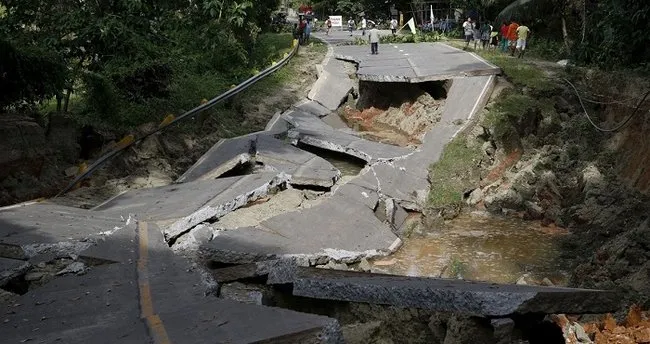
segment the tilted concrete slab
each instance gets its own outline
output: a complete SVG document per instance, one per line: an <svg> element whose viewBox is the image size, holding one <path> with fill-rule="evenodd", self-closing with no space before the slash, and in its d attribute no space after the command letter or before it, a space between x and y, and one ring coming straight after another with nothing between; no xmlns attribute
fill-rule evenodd
<svg viewBox="0 0 650 344"><path fill-rule="evenodd" d="M337 58L358 63L357 73L359 80L381 82L401 82L416 83L429 81L444 80L461 77L498 74L500 69L474 54L466 52L442 43L410 43L406 44L381 44L379 55L371 55L366 46L342 46L334 48L334 53Z"/></svg>
<svg viewBox="0 0 650 344"><path fill-rule="evenodd" d="M501 285L468 281L427 278L421 278L298 267L293 285L293 295L321 299L388 305L400 307L408 307L489 317L502 317L516 314L539 313L545 314L564 313L568 314L607 313L618 308L618 295L613 292L596 290L510 285Z"/></svg>
<svg viewBox="0 0 650 344"><path fill-rule="evenodd" d="M335 111L347 98L354 88L354 82L349 77L337 75L326 71L325 70L312 87L308 95L308 99L312 100L320 104L324 107L331 111Z"/></svg>
<svg viewBox="0 0 650 344"><path fill-rule="evenodd" d="M312 100L307 99L294 105L295 108L303 112L309 113L318 117L323 117L328 115L333 112L327 108L319 103Z"/></svg>
<svg viewBox="0 0 650 344"><path fill-rule="evenodd" d="M48 253L59 255L77 254L81 251L91 246L93 241L117 229L124 227L128 214L124 218L114 215L109 215L87 210L46 203L37 203L29 205L10 207L0 210L0 250L7 251L1 255L9 258L20 259L30 258L40 254Z"/></svg>
<svg viewBox="0 0 650 344"><path fill-rule="evenodd" d="M271 133L263 132L258 132L234 138L221 140L213 146L191 167L176 181L179 182L191 182L191 181L212 179L216 178L231 170L240 164L250 161L255 152L255 143L259 137L266 137L271 136Z"/></svg>
<svg viewBox="0 0 650 344"><path fill-rule="evenodd" d="M233 301L218 299L212 296L206 296L206 278L184 260L173 254L157 228L151 226L149 230L150 256L148 271L152 299L156 310L172 342L203 342L211 340L228 343L251 343L263 341L282 342L341 343L340 328L336 320L322 316L300 313L284 309L238 303Z"/></svg>
<svg viewBox="0 0 650 344"><path fill-rule="evenodd" d="M164 225L165 233L170 240L175 238L202 222L220 217L264 196L289 180L288 174L281 173L267 173L175 184L156 188L133 190L118 196L97 208L97 210L113 214L136 214L139 219L155 221Z"/></svg>
<svg viewBox="0 0 650 344"><path fill-rule="evenodd" d="M283 115L286 120L294 127L289 130L289 136L305 144L325 149L343 153L357 157L368 162L372 162L380 160L388 160L402 157L412 152L410 149L366 140L340 130L336 130L318 118L310 114L297 111L293 111Z"/></svg>
<svg viewBox="0 0 650 344"><path fill-rule="evenodd" d="M402 242L392 233L390 228L375 217L372 209L350 199L332 198L314 207L283 214L264 221L258 226L216 232L212 241L204 242L200 247L201 256L221 263L244 263L283 258L301 258L313 264L323 264L330 260L350 262L366 257L383 255L393 252Z"/></svg>
<svg viewBox="0 0 650 344"><path fill-rule="evenodd" d="M293 185L310 186L331 187L340 178L341 174L339 170L326 160L309 152L302 150L280 140L268 137L259 137L257 144L257 152L255 156L255 161L259 163L263 163L265 166L274 170L284 172L290 176L289 183Z"/></svg>

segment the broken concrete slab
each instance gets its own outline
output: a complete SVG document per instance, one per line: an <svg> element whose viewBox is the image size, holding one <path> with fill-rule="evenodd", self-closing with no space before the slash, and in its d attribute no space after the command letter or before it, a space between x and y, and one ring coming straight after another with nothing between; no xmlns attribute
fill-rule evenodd
<svg viewBox="0 0 650 344"><path fill-rule="evenodd" d="M411 149L366 140L359 137L343 131L334 129L315 116L303 112L293 111L283 115L286 120L294 127L289 130L289 137L307 145L347 154L369 162L394 159L399 158L412 153Z"/></svg>
<svg viewBox="0 0 650 344"><path fill-rule="evenodd" d="M257 152L255 158L256 162L261 163L275 171L282 171L290 175L290 184L294 185L309 186L317 186L329 188L334 185L341 175L340 171L330 163L324 159L313 154L295 147L280 140L268 137L259 137L257 144Z"/></svg>
<svg viewBox="0 0 650 344"><path fill-rule="evenodd" d="M299 210L274 217L264 221L258 226L218 232L211 241L203 243L200 248L200 256L217 262L238 264L282 258L299 258L309 261L312 265L323 264L330 260L345 262L353 262L365 257L381 256L392 252L398 248L401 243L388 226L382 223L373 215L372 210L361 204L342 198L328 200L311 208Z"/></svg>
<svg viewBox="0 0 650 344"><path fill-rule="evenodd" d="M281 118L282 112L278 111L274 115L269 121L265 127L264 131L271 133L275 135L279 135L287 132L288 128L288 123Z"/></svg>
<svg viewBox="0 0 650 344"><path fill-rule="evenodd" d="M204 292L212 286L206 284L205 277L188 262L174 254L164 241L159 229L149 225L149 254L148 279L156 311L165 327L172 342L201 342L209 338L218 338L221 342L244 343L251 343L263 341L277 342L281 339L289 343L302 340L307 342L340 343L340 328L336 320L322 316L300 313L283 309L247 304L206 296Z"/></svg>
<svg viewBox="0 0 650 344"><path fill-rule="evenodd" d="M324 107L331 111L335 111L347 98L347 96L354 90L354 82L349 77L333 74L327 71L323 71L322 75L317 80L312 87L308 95L308 99L312 100L320 104Z"/></svg>
<svg viewBox="0 0 650 344"><path fill-rule="evenodd" d="M263 288L258 286L247 285L239 282L235 282L233 283L228 283L220 286L219 297L226 300L230 300L248 304L261 305L270 305L270 300L269 292Z"/></svg>
<svg viewBox="0 0 650 344"><path fill-rule="evenodd" d="M325 117L333 112L327 108L319 103L312 100L306 99L294 105L295 108L303 112L309 113L318 117Z"/></svg>
<svg viewBox="0 0 650 344"><path fill-rule="evenodd" d="M293 295L321 299L357 302L416 308L486 317L503 317L515 314L542 313L547 314L558 313L577 314L610 312L616 309L618 301L616 293L610 291L492 284L486 283L428 278L421 278L343 271L338 271L298 267L293 285Z"/></svg>
<svg viewBox="0 0 650 344"><path fill-rule="evenodd" d="M22 260L9 259L0 257L0 287L5 285L12 279L25 273L29 269L31 265L29 262Z"/></svg>
<svg viewBox="0 0 650 344"><path fill-rule="evenodd" d="M192 181L214 179L220 176L236 167L236 166L250 161L255 154L257 137L268 137L272 134L264 132L258 132L238 137L227 139L222 139L213 146L191 167L176 181L179 183L190 182Z"/></svg>
<svg viewBox="0 0 650 344"><path fill-rule="evenodd" d="M63 255L77 254L91 246L94 240L103 237L124 226L126 217L110 215L87 210L45 203L36 203L28 205L6 208L0 211L0 251L8 254L12 258L30 258L41 254L52 253Z"/></svg>
<svg viewBox="0 0 650 344"><path fill-rule="evenodd" d="M218 218L268 194L284 184L289 180L289 176L282 173L265 173L170 185L156 188L133 190L118 196L97 208L97 211L114 214L137 214L140 219L154 221L165 224L165 233L170 241L200 223L214 218ZM184 201L179 203L179 199Z"/></svg>
<svg viewBox="0 0 650 344"><path fill-rule="evenodd" d="M379 82L402 82L415 83L448 79L460 77L498 74L500 69L474 54L457 49L442 43L409 43L405 44L391 44L383 45L381 55L370 55L367 47L354 45L335 47L334 52L337 59L352 61L358 64L357 76L359 80ZM440 56L435 63L431 64L431 56Z"/></svg>

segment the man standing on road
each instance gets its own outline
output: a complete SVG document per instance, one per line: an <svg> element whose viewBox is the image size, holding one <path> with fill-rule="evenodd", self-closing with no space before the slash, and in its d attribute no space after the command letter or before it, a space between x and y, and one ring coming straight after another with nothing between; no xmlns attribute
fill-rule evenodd
<svg viewBox="0 0 650 344"><path fill-rule="evenodd" d="M350 18L348 22L348 31L350 32L350 36L354 35L353 34L355 23L354 19Z"/></svg>
<svg viewBox="0 0 650 344"><path fill-rule="evenodd" d="M390 24L390 28L392 32L392 35L395 36L396 34L397 27L398 23L396 18L392 18Z"/></svg>
<svg viewBox="0 0 650 344"><path fill-rule="evenodd" d="M473 40L474 32L473 28L473 24L471 18L469 18L463 23L462 27L463 27L466 44L465 48L466 50L469 46L470 41Z"/></svg>
<svg viewBox="0 0 650 344"><path fill-rule="evenodd" d="M366 31L367 27L367 21L364 16L363 18L362 16L361 22L362 36L365 36Z"/></svg>
<svg viewBox="0 0 650 344"><path fill-rule="evenodd" d="M526 26L522 25L518 27L516 31L518 36L517 42L515 47L518 53L518 58L522 58L524 54L526 48L527 38L530 33L530 29Z"/></svg>
<svg viewBox="0 0 650 344"><path fill-rule="evenodd" d="M513 19L508 27L507 36L507 38L509 42L509 48L511 52L511 56L514 56L517 40L518 39L517 30L519 26Z"/></svg>
<svg viewBox="0 0 650 344"><path fill-rule="evenodd" d="M326 35L329 36L331 30L332 24L330 19L328 18L326 21Z"/></svg>
<svg viewBox="0 0 650 344"><path fill-rule="evenodd" d="M375 55L378 54L378 45L380 40L379 37L379 31L375 28L373 24L371 24L371 29L369 32L369 39L371 47L371 54Z"/></svg>

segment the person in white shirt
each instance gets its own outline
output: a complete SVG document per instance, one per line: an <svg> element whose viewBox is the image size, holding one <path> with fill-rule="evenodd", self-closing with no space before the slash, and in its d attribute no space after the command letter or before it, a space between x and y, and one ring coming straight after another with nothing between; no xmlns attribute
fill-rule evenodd
<svg viewBox="0 0 650 344"><path fill-rule="evenodd" d="M371 24L371 29L369 32L369 41L371 45L371 54L375 55L378 54L378 45L380 40L379 37L379 31L375 28L373 24Z"/></svg>
<svg viewBox="0 0 650 344"><path fill-rule="evenodd" d="M363 18L362 16L361 24L362 34L362 36L365 36L365 34L367 26L367 21L364 16Z"/></svg>
<svg viewBox="0 0 650 344"><path fill-rule="evenodd" d="M354 19L350 18L348 22L348 29L350 33L350 36L354 35L353 34L355 23Z"/></svg>
<svg viewBox="0 0 650 344"><path fill-rule="evenodd" d="M397 35L396 34L397 26L398 24L397 19L393 18L390 23L390 28L392 32L393 36Z"/></svg>

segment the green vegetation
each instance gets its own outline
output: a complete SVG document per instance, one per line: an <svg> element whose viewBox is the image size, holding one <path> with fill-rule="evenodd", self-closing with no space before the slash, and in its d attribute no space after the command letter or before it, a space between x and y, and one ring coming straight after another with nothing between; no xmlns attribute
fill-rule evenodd
<svg viewBox="0 0 650 344"><path fill-rule="evenodd" d="M204 98L209 99L249 77L281 58L291 48L291 34L263 34L270 24L266 15L278 6L279 0L248 1L236 0L208 0L196 4L175 0L148 2L127 0L78 2L70 0L52 1L21 0L4 2L0 19L0 75L0 110L14 111L44 103L43 110L67 113L77 122L115 128L130 127L150 121L158 121L168 113L178 114L195 106Z"/></svg>
<svg viewBox="0 0 650 344"><path fill-rule="evenodd" d="M429 180L431 184L431 188L429 194L428 205L433 208L442 207L461 203L463 192L473 185L477 179L476 168L481 157L480 150L476 147L468 147L465 138L461 135L452 140L445 148L439 161L431 165L429 173Z"/></svg>

